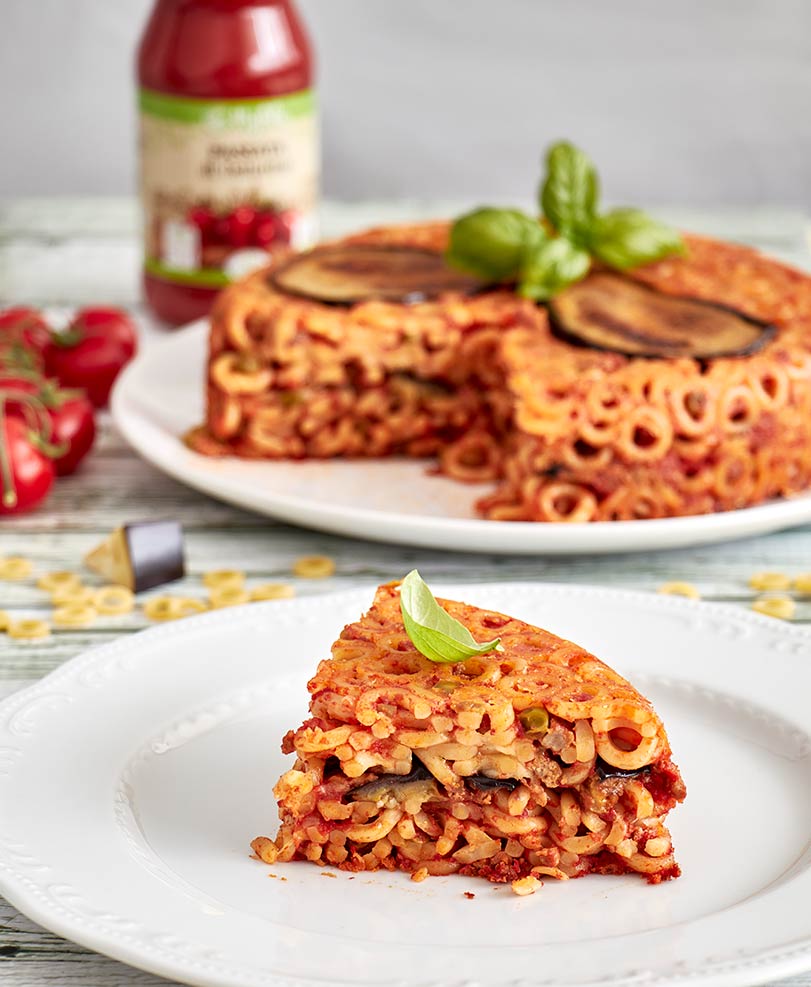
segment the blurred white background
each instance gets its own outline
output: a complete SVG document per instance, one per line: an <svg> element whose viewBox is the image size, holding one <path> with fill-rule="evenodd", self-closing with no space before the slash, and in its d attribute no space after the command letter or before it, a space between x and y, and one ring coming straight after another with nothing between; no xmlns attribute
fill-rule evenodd
<svg viewBox="0 0 811 987"><path fill-rule="evenodd" d="M299 0L318 49L324 125L325 189L334 196L350 199L378 196L528 199L538 178L540 149L562 135L581 143L595 157L612 200L700 205L770 203L807 206L811 197L811 0L610 0ZM3 127L0 194L123 193L135 190L133 50L152 0L2 0L0 31L0 119Z"/></svg>

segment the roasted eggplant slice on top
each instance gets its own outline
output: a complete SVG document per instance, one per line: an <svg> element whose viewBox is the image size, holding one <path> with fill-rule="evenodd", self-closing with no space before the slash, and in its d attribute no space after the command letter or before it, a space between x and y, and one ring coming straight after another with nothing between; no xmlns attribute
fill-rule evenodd
<svg viewBox="0 0 811 987"><path fill-rule="evenodd" d="M322 247L297 255L270 274L270 281L277 290L327 303L349 305L373 299L403 303L423 301L451 292L469 295L481 290L486 284L473 276L456 271L447 265L442 254L413 247L345 243Z"/></svg>
<svg viewBox="0 0 811 987"><path fill-rule="evenodd" d="M626 277L606 272L597 272L566 289L549 302L550 324L556 334L579 345L641 357L709 359L715 357L748 355L760 349L774 334L774 328L726 306L696 299L665 294Z"/></svg>

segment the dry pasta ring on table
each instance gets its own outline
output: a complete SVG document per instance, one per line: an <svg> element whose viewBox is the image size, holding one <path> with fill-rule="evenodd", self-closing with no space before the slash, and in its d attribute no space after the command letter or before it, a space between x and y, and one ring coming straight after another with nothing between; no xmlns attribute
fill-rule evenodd
<svg viewBox="0 0 811 987"><path fill-rule="evenodd" d="M54 593L62 589L81 586L81 582L79 577L76 573L68 571L55 571L44 574L38 578L36 584L38 588L50 593Z"/></svg>
<svg viewBox="0 0 811 987"><path fill-rule="evenodd" d="M293 572L297 577L312 579L327 578L335 573L336 567L336 563L331 557L322 555L315 555L313 556L305 556L296 560L293 567Z"/></svg>
<svg viewBox="0 0 811 987"><path fill-rule="evenodd" d="M55 610L52 616L54 625L63 628L79 628L88 626L96 621L98 614L95 608L86 604L69 604Z"/></svg>
<svg viewBox="0 0 811 987"><path fill-rule="evenodd" d="M145 616L149 619L155 621L166 621L184 618L206 610L206 605L201 601L190 598L171 596L159 596L146 601L143 608Z"/></svg>
<svg viewBox="0 0 811 987"><path fill-rule="evenodd" d="M114 616L121 615L131 612L134 607L134 593L126 587L115 585L109 585L96 590L93 595L95 607L100 614Z"/></svg>
<svg viewBox="0 0 811 987"><path fill-rule="evenodd" d="M217 589L229 587L242 587L245 581L245 575L244 571L238 570L224 570L209 571L203 574L203 582L206 587L210 589Z"/></svg>
<svg viewBox="0 0 811 987"><path fill-rule="evenodd" d="M295 575L301 578L314 579L327 578L333 575L336 569L336 563L332 558L322 555L316 555L312 556L305 556L296 560L293 567L293 571Z"/></svg>
<svg viewBox="0 0 811 987"><path fill-rule="evenodd" d="M94 598L95 594L92 588L78 584L76 585L69 585L56 590L51 595L51 601L54 606L83 605L94 605Z"/></svg>
<svg viewBox="0 0 811 987"><path fill-rule="evenodd" d="M0 610L0 632L7 630L11 622L10 615L6 611Z"/></svg>
<svg viewBox="0 0 811 987"><path fill-rule="evenodd" d="M658 593L668 595L676 595L694 599L700 599L700 592L695 586L688 582L680 581L671 581L660 585L657 590Z"/></svg>
<svg viewBox="0 0 811 987"><path fill-rule="evenodd" d="M791 578L784 573L776 572L760 572L752 575L748 582L750 588L760 591L777 590L784 590L790 588L791 584Z"/></svg>
<svg viewBox="0 0 811 987"><path fill-rule="evenodd" d="M49 624L46 621L37 619L21 619L23 620L13 621L8 625L7 632L10 637L19 640L41 640L49 637L51 632Z"/></svg>
<svg viewBox="0 0 811 987"><path fill-rule="evenodd" d="M266 583L255 587L251 592L251 600L256 602L280 599L287 599L295 597L295 589L292 585L284 583Z"/></svg>
<svg viewBox="0 0 811 987"><path fill-rule="evenodd" d="M811 572L797 575L793 581L793 588L800 593L806 595L811 595Z"/></svg>
<svg viewBox="0 0 811 987"><path fill-rule="evenodd" d="M227 586L220 589L210 591L209 597L212 607L219 608L241 605L251 601L251 594L243 588L238 586Z"/></svg>
<svg viewBox="0 0 811 987"><path fill-rule="evenodd" d="M756 599L752 604L752 609L762 614L779 619L789 620L794 616L796 609L796 604L794 600L787 596L775 596L773 597L765 597Z"/></svg>
<svg viewBox="0 0 811 987"><path fill-rule="evenodd" d="M28 559L21 557L6 557L0 559L0 580L15 581L26 579L30 576L33 570L33 563Z"/></svg>

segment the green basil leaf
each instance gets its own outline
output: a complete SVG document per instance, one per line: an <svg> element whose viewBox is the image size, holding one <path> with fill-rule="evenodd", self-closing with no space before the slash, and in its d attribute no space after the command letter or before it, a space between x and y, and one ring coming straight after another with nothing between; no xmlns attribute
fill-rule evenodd
<svg viewBox="0 0 811 987"><path fill-rule="evenodd" d="M681 237L676 230L654 219L641 210L631 208L615 209L597 219L590 237L591 251L605 263L614 268L625 270L660 259L668 255L684 253L684 245Z"/></svg>
<svg viewBox="0 0 811 987"><path fill-rule="evenodd" d="M540 191L540 206L546 218L559 233L582 244L595 219L599 194L599 185L596 171L589 157L571 143L563 141L552 145L546 156L547 174Z"/></svg>
<svg viewBox="0 0 811 987"><path fill-rule="evenodd" d="M468 629L440 606L416 569L412 571L403 579L400 590L400 605L406 632L418 651L432 661L439 663L455 663L477 655L500 649L500 638L480 644L474 640Z"/></svg>
<svg viewBox="0 0 811 987"><path fill-rule="evenodd" d="M517 292L524 297L544 302L570 284L582 279L590 269L591 259L587 250L577 246L563 236L543 243L530 254L522 270Z"/></svg>
<svg viewBox="0 0 811 987"><path fill-rule="evenodd" d="M452 226L446 259L450 265L488 281L500 281L517 274L521 266L527 249L544 238L544 232L537 221L517 210L484 207L460 217Z"/></svg>

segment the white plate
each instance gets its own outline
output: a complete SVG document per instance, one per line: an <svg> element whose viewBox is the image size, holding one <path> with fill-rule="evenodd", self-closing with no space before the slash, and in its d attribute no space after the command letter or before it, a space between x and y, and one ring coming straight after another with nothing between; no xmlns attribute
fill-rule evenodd
<svg viewBox="0 0 811 987"><path fill-rule="evenodd" d="M773 531L811 521L811 495L744 510L687 518L569 524L486 521L476 517L473 503L489 487L466 485L427 473L427 462L414 460L267 462L207 458L187 450L181 440L183 433L203 420L204 366L207 348L207 323L201 321L174 333L169 339L149 346L123 373L113 393L112 408L116 423L128 441L142 456L179 481L227 502L293 523L348 536L431 548L511 554L565 554L639 551L716 542Z"/></svg>
<svg viewBox="0 0 811 987"><path fill-rule="evenodd" d="M679 599L580 587L505 584L442 588L442 594L510 612L580 641L625 673L651 697L663 717L689 789L687 802L672 813L671 825L683 878L652 887L633 875L547 883L531 898L516 898L508 888L454 875L415 884L402 874L352 875L299 862L270 868L248 857L249 839L275 831L276 812L270 787L289 761L279 753L279 738L306 715L306 681L340 629L370 603L371 591L253 605L164 626L97 648L0 706L0 890L21 910L56 932L136 966L195 984L233 987L342 985L527 987L531 985L744 985L811 968L811 715L811 635L755 614Z"/></svg>

